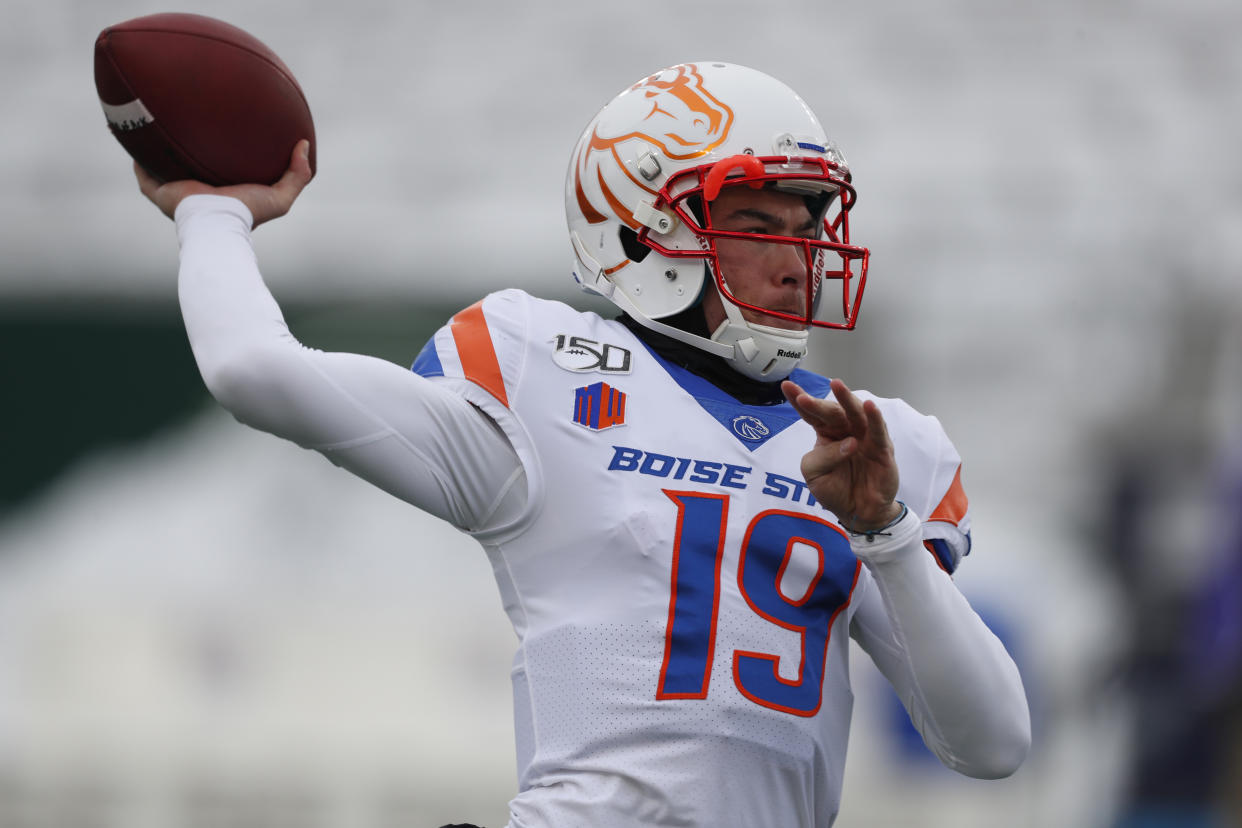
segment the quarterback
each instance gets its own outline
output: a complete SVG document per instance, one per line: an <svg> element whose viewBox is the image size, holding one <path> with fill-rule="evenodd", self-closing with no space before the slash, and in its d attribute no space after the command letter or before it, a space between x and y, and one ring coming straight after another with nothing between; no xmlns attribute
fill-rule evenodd
<svg viewBox="0 0 1242 828"><path fill-rule="evenodd" d="M314 351L293 339L261 277L249 240L252 228L286 213L311 177L303 142L277 185L213 188L195 181L160 183L138 168L142 192L176 222L180 243L179 299L194 354L209 391L242 422L293 441L475 536L489 558L518 641L512 673L519 785L510 805L510 828L597 826L830 826L838 812L852 704L848 664L849 640L856 641L893 685L930 750L950 769L984 779L1015 772L1030 747L1030 713L1014 661L955 587L951 574L970 550L970 515L958 453L935 418L800 368L814 328L854 328L867 276L869 250L852 242L848 216L857 195L845 160L803 101L784 84L746 67L706 61L663 69L621 92L590 121L571 155L564 193L576 281L618 306L610 319L508 288L456 313L406 368L364 355Z"/></svg>

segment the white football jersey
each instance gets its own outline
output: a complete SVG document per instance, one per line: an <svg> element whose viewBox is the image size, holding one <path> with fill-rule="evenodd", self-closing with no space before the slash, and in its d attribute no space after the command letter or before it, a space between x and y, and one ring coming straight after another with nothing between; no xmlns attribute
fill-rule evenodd
<svg viewBox="0 0 1242 828"><path fill-rule="evenodd" d="M829 826L838 810L852 704L847 646L856 613L882 600L870 573L857 559L835 517L813 499L799 471L800 458L814 445L814 434L789 405L744 405L696 375L663 360L618 322L508 289L461 312L432 338L414 365L415 372L447 384L490 415L506 433L524 464L530 498L520 518L475 533L486 548L520 644L513 670L520 792L511 805L511 826ZM894 399L877 399L895 446L901 477L899 498L924 519L924 536L940 567L950 571L969 549L969 516L959 474L960 459L937 421ZM791 378L816 397L829 394L827 379L798 370Z"/></svg>

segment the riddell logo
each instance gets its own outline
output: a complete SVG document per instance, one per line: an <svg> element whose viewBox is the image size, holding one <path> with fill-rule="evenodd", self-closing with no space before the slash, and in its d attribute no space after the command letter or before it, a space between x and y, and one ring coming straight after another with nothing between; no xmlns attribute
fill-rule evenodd
<svg viewBox="0 0 1242 828"><path fill-rule="evenodd" d="M799 351L789 351L782 349L778 349L777 354L778 357L783 357L787 358L800 359L803 357L803 352Z"/></svg>

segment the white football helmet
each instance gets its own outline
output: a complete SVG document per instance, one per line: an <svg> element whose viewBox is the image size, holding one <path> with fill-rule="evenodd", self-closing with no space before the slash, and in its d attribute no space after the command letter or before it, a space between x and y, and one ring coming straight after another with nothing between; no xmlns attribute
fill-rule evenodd
<svg viewBox="0 0 1242 828"><path fill-rule="evenodd" d="M869 250L850 244L848 214L856 198L845 161L801 98L781 82L750 68L718 62L675 65L641 80L613 99L586 127L574 150L566 181L566 211L575 255L574 276L584 289L604 296L644 326L728 359L738 371L756 380L774 381L789 375L806 353L809 327L854 328L866 278ZM720 265L717 243L738 237L753 243L794 245L805 264L805 292L798 311L762 307L735 296ZM802 196L816 228L806 235L778 235L713 229L711 206L723 187L768 187ZM705 338L659 321L700 302L705 290L718 290L727 317ZM824 279L837 279L842 283L841 304L822 301Z"/></svg>

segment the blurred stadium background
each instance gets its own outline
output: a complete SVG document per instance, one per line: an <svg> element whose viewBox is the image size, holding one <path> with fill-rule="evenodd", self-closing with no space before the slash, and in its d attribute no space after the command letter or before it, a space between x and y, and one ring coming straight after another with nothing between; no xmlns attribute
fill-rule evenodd
<svg viewBox="0 0 1242 828"><path fill-rule="evenodd" d="M957 580L1019 658L1034 711L1036 746L1023 770L1004 782L967 781L941 769L911 737L868 663L855 664L857 707L841 826L1242 826L1242 173L1242 6L1231 0L846 2L522 3L293 3L9 0L0 34L0 206L0 381L4 396L0 485L0 826L368 826L503 825L515 781L507 675L513 642L484 558L468 539L298 449L238 426L207 399L188 353L175 304L174 228L138 195L124 153L108 133L90 81L93 38L107 24L172 8L222 17L267 41L297 74L316 114L321 172L290 217L256 233L264 271L302 341L322 348L365 350L407 365L436 325L489 290L514 285L581 303L569 282L560 188L569 150L581 127L613 94L648 72L681 60L720 59L753 65L789 82L805 96L849 158L860 193L854 233L873 250L873 275L858 332L822 336L813 367L938 415L960 447L975 514L976 549Z"/></svg>

